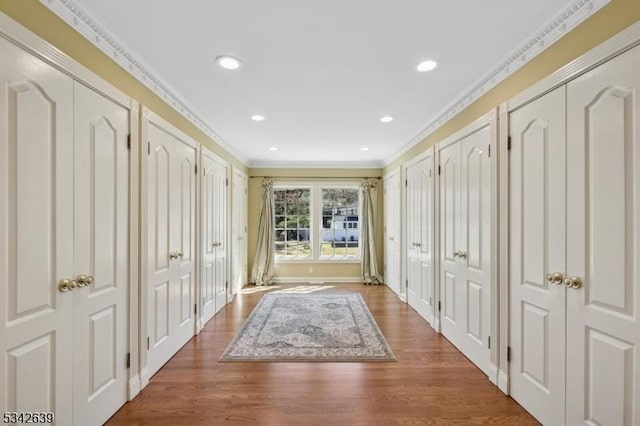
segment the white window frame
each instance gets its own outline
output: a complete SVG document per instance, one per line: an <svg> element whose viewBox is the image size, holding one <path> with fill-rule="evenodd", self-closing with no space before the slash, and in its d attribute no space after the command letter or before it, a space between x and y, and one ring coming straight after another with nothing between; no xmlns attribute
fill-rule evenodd
<svg viewBox="0 0 640 426"><path fill-rule="evenodd" d="M361 241L362 193L359 182L351 182L347 181L337 182L283 182L276 181L273 185L274 190L293 189L311 189L310 206L310 227L311 257L294 259L290 258L280 258L274 255L276 264L290 264L311 263L328 264L335 263L356 264L361 262L362 253L361 250ZM321 191L323 188L332 189L358 189L358 212L359 252L357 257L349 258L324 258L320 256L321 252L322 218L322 196Z"/></svg>

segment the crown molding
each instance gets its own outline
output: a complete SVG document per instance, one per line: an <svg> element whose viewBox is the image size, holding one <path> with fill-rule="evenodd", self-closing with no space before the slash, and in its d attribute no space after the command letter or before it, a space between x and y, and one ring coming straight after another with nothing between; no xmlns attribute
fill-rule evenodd
<svg viewBox="0 0 640 426"><path fill-rule="evenodd" d="M69 0L39 0L44 5L119 65L163 100L177 112L188 120L220 146L246 165L248 159L236 150L207 124L189 103L178 95L169 85L157 77L155 73L138 58L126 49L124 45L115 38L97 21L73 1Z"/></svg>
<svg viewBox="0 0 640 426"><path fill-rule="evenodd" d="M296 167L336 167L365 168L386 166L423 140L482 96L545 50L555 42L610 2L612 0L572 0L567 7L543 26L482 78L466 90L432 119L428 123L424 128L390 157L377 162L343 164L330 162L316 165L296 162ZM286 168L292 165L258 161L253 162L237 151L207 124L189 103L176 94L167 83L162 81L146 66L109 33L103 26L71 0L39 0L42 4L53 12L158 96L246 166L251 167L261 167Z"/></svg>
<svg viewBox="0 0 640 426"><path fill-rule="evenodd" d="M383 167L383 162L378 160L368 161L267 161L255 160L249 162L247 166L252 169L264 168L273 169L287 169L296 168L319 169L379 169Z"/></svg>
<svg viewBox="0 0 640 426"><path fill-rule="evenodd" d="M519 69L537 56L569 32L594 14L612 0L572 0L568 6L544 25L531 37L522 43L497 66L487 73L481 79L466 90L432 119L421 131L405 144L393 155L385 160L385 166L389 165L407 151L419 143L443 125Z"/></svg>

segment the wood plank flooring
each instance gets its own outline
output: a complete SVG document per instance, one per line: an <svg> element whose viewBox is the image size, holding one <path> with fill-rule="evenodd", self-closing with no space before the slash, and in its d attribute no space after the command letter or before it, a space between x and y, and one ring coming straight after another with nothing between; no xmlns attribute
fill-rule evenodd
<svg viewBox="0 0 640 426"><path fill-rule="evenodd" d="M267 289L248 286L152 378L149 385L131 402L127 404L110 419L108 425L233 425L338 425L509 424L518 425L539 424L513 400L500 392L481 372L444 338L433 331L422 318L384 286L341 284L333 286L275 286ZM361 293L397 358L397 362L339 363L219 363L218 359L263 294L273 290L299 292L330 291L348 291Z"/></svg>

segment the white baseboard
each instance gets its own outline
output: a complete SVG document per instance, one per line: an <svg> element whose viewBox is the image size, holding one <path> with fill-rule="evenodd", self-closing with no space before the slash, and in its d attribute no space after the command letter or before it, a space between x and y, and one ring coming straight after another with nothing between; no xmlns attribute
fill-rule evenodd
<svg viewBox="0 0 640 426"><path fill-rule="evenodd" d="M326 284L349 283L362 283L362 277L274 277L274 282L277 284L304 284L319 285Z"/></svg>
<svg viewBox="0 0 640 426"><path fill-rule="evenodd" d="M130 401L134 399L139 393L141 389L140 377L137 373L134 377L130 378L128 385L128 400Z"/></svg>
<svg viewBox="0 0 640 426"><path fill-rule="evenodd" d="M507 395L509 395L508 380L508 373L503 371L504 370L498 370L497 383L498 387L501 391Z"/></svg>
<svg viewBox="0 0 640 426"><path fill-rule="evenodd" d="M144 389L149 383L149 379L150 380L148 367L145 367L141 370L140 375L140 390Z"/></svg>
<svg viewBox="0 0 640 426"><path fill-rule="evenodd" d="M492 363L489 363L488 370L489 372L488 377L491 382L495 385L498 386L498 369L496 365Z"/></svg>
<svg viewBox="0 0 640 426"><path fill-rule="evenodd" d="M440 322L439 318L435 317L434 320L433 326L432 328L438 333L442 332L441 331L440 326Z"/></svg>

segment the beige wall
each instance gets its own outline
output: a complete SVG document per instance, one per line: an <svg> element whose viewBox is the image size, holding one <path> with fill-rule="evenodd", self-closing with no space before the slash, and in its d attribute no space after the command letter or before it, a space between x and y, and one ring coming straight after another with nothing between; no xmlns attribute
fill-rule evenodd
<svg viewBox="0 0 640 426"><path fill-rule="evenodd" d="M382 177L382 169L250 169L249 174L248 207L248 252L249 274L252 267L256 249L258 226L261 204L261 187L263 179L259 178L253 178L250 176L283 176L296 178L287 180L298 182L329 181L349 181L360 182L359 176ZM320 263L288 263L276 264L276 277L320 278L325 277L361 277L360 264ZM376 248L379 268L382 274L383 256L383 195L382 180L379 182L378 193L376 229ZM309 267L313 267L313 272L309 274ZM317 179L311 177L321 177Z"/></svg>
<svg viewBox="0 0 640 426"><path fill-rule="evenodd" d="M516 72L446 123L418 144L385 167L385 174L427 149L431 146L456 132L488 112L550 74L640 19L640 0L612 0L610 3Z"/></svg>
<svg viewBox="0 0 640 426"><path fill-rule="evenodd" d="M38 35L118 88L154 111L165 119L251 176L261 175L288 176L321 176L327 178L347 178L357 176L383 176L383 169L254 169L250 170L177 112L50 11L37 0L0 0L0 10ZM537 57L464 110L410 150L385 167L384 173L392 170L429 147L457 131L505 101L640 19L640 0L613 0L612 2ZM355 264L282 264L277 266L277 275L283 277L356 277L360 275L359 265ZM261 179L249 179L248 256L250 273L255 251L260 203L260 191ZM380 270L383 266L383 250L382 185L380 185L378 205L377 248ZM313 275L308 272L308 266L314 266Z"/></svg>
<svg viewBox="0 0 640 426"><path fill-rule="evenodd" d="M117 64L43 5L37 0L0 0L0 11L7 15L50 43L69 56L129 96L135 99L211 150L231 163L246 172L248 168L225 150L189 121L177 112L164 101Z"/></svg>

